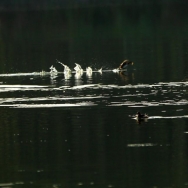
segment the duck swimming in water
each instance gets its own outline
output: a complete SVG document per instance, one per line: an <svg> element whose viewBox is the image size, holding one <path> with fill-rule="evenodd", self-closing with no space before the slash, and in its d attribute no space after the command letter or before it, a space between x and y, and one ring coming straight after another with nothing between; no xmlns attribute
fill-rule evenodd
<svg viewBox="0 0 188 188"><path fill-rule="evenodd" d="M128 65L132 65L135 64L131 61L129 60L125 60L120 64L121 65L117 68L121 71L127 68Z"/></svg>
<svg viewBox="0 0 188 188"><path fill-rule="evenodd" d="M146 114L142 114L139 112L137 112L136 116L135 114L136 119L140 120L143 119L147 119L148 117L148 115Z"/></svg>

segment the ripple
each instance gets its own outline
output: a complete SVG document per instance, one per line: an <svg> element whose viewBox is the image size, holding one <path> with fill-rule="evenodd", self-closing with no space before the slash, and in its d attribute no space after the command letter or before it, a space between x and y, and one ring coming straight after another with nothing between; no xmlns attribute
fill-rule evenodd
<svg viewBox="0 0 188 188"><path fill-rule="evenodd" d="M74 89L72 90L77 89L90 88L99 87L99 85L97 84L89 84L85 85L74 86L71 88L67 88L70 89Z"/></svg>
<svg viewBox="0 0 188 188"><path fill-rule="evenodd" d="M119 102L109 104L108 106L122 106L137 107L142 107L157 106L174 105L172 106L177 105L187 105L188 103L188 101L187 100L181 101L167 100L169 101L153 102L146 101L142 102L134 102L136 101L123 102L123 103L121 102L117 103Z"/></svg>
<svg viewBox="0 0 188 188"><path fill-rule="evenodd" d="M40 88L47 87L47 86L33 85L0 85L0 88Z"/></svg>
<svg viewBox="0 0 188 188"><path fill-rule="evenodd" d="M180 116L150 116L146 119L148 120L157 119L175 119L188 118L188 115L184 115ZM131 119L133 119L137 120L138 119L134 117Z"/></svg>
<svg viewBox="0 0 188 188"><path fill-rule="evenodd" d="M157 91L158 93L158 88L162 89L160 92L167 93L168 93L172 86L179 87L183 85L186 86L188 86L188 83L184 82L173 82L168 83L164 83L148 84L140 84L132 85L130 84L122 86L113 84L106 85L102 84L89 84L76 86L65 88L63 89L76 89L91 88L95 88L110 89L114 88L121 89L128 89L126 88L132 89L139 88L137 89L143 88L147 88L151 89L151 91L152 93ZM166 88L163 89L160 87L170 87L168 88L170 89ZM172 90L171 91L176 92L180 93L176 90ZM138 92L140 92L139 89ZM184 91L186 91L185 89Z"/></svg>
<svg viewBox="0 0 188 188"><path fill-rule="evenodd" d="M8 103L23 102L33 102L48 101L59 101L74 100L86 100L90 99L90 100L94 99L107 98L109 97L99 96L85 96L81 97L42 97L30 98L24 97L26 98L0 98L0 104ZM91 102L86 102L89 103Z"/></svg>
<svg viewBox="0 0 188 188"><path fill-rule="evenodd" d="M11 91L9 92L16 91L21 91L36 90L49 90L48 87L48 86L32 85L0 85L0 92L7 92Z"/></svg>
<svg viewBox="0 0 188 188"><path fill-rule="evenodd" d="M71 89L76 90L74 89L79 89L92 88L97 89L95 88L104 89L125 89L130 88L128 89L143 88L149 88L152 94L159 91L157 90L159 89L155 89L162 86L169 87L167 86L171 87L172 85L178 87L183 85L188 86L188 83L182 82L175 82L177 83L173 85L172 83L161 83L161 85L159 84L153 84L151 85L147 84L127 85L122 86L111 84L107 85L101 84L87 84L83 85L81 82L81 85L73 86L61 86L58 88L52 88L54 89L65 89L63 90L69 89L69 90ZM51 87L47 86L33 85L0 85L0 89L3 88L21 88L19 89L26 88L44 88L48 87L51 89L52 89ZM170 91L167 89L163 89L159 92L167 93ZM180 94L179 93L179 91L175 90L170 90L174 93ZM141 93L140 92L140 90L136 90L137 94ZM185 89L183 93L187 91ZM142 95L144 95L143 93ZM146 93L145 95L147 95Z"/></svg>
<svg viewBox="0 0 188 188"><path fill-rule="evenodd" d="M93 106L98 105L91 102L79 102L81 103L69 104L71 103L61 104L12 104L4 105L0 105L2 107L20 108L51 108L66 107L74 107L89 106Z"/></svg>
<svg viewBox="0 0 188 188"><path fill-rule="evenodd" d="M148 147L155 146L158 144L150 143L137 143L135 144L127 144L127 147Z"/></svg>
<svg viewBox="0 0 188 188"><path fill-rule="evenodd" d="M151 116L147 119L173 119L184 118L188 118L188 115L183 115L181 116Z"/></svg>
<svg viewBox="0 0 188 188"><path fill-rule="evenodd" d="M144 84L140 83L135 85L127 84L129 85L121 85L111 84L107 85L98 83L99 84L85 84L84 85L82 81L77 85L72 86L68 85L63 85L58 87L41 85L23 85L19 84L11 85L6 84L4 85L0 85L0 93L7 92L16 92L16 95L21 97L6 98L3 96L0 100L0 104L7 107L13 105L15 107L34 107L30 104L26 104L31 106L22 105L26 106L21 106L22 104L12 104L21 102L28 103L36 103L36 107L64 107L67 105L62 103L58 101L67 101L68 106L75 106L79 105L78 102L82 103L83 106L86 99L86 105L95 105L102 104L106 106L123 106L140 108L141 107L173 106L177 105L179 106L188 105L188 100L186 100L185 95L187 95L187 89L188 83L184 82L168 82L170 83L161 82L153 84ZM52 101L57 104L49 104L49 102L45 102L48 104L37 104L42 102L40 101ZM75 105L71 104L69 100L76 101ZM184 110L180 106L177 110L178 111ZM91 95L87 95L87 91L91 91L93 92L88 93ZM91 101L93 103L87 103L87 100ZM76 90L80 91L74 95ZM23 93L25 91L33 91L31 92ZM111 100L103 100L107 98ZM74 92L70 93L72 89ZM99 93L97 97L96 92ZM179 87L183 85L185 87ZM91 90L97 90L99 91L93 91ZM18 91L24 91L21 93ZM37 97L32 97L35 95Z"/></svg>
<svg viewBox="0 0 188 188"><path fill-rule="evenodd" d="M42 72L34 72L30 73L12 73L4 74L0 74L0 77L9 77L22 76L37 76L42 75ZM46 71L45 74L49 74L50 76L50 72L47 73Z"/></svg>
<svg viewBox="0 0 188 188"><path fill-rule="evenodd" d="M11 183L0 183L0 187L4 187L13 186L15 184Z"/></svg>

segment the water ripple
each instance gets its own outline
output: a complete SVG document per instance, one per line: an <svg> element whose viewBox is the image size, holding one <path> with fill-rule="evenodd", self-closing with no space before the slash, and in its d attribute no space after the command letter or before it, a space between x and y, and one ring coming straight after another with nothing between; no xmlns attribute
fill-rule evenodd
<svg viewBox="0 0 188 188"><path fill-rule="evenodd" d="M157 146L157 144L151 143L137 143L135 144L127 144L127 147L146 147Z"/></svg>
<svg viewBox="0 0 188 188"><path fill-rule="evenodd" d="M2 107L20 108L50 108L65 107L74 107L89 106L93 106L97 105L91 102L79 102L81 103L77 103L71 104L72 103L58 104L14 104L0 105Z"/></svg>
<svg viewBox="0 0 188 188"><path fill-rule="evenodd" d="M129 101L121 103L123 102L121 102L117 103L119 102L115 102L115 105L113 102L110 104L106 106L122 106L137 107L141 107L154 106L158 106L162 105L160 106L164 105L162 106L167 105L187 105L188 103L188 101L186 100L181 101L183 100L178 101L170 100L169 101L153 102L143 101L145 102L140 101L142 102Z"/></svg>
<svg viewBox="0 0 188 188"><path fill-rule="evenodd" d="M188 105L188 100L186 99L188 82L160 82L153 84L119 85L111 84L107 85L103 84L85 84L70 86L71 85L66 85L55 87L52 85L47 86L43 85L12 85L4 84L0 85L0 94L2 93L3 96L0 98L0 102L1 106L14 107L24 108L39 107L54 107L85 106L83 105L89 106L102 104L106 106L116 106L139 107L146 107L169 106L169 105L173 106L177 105L179 106ZM14 97L6 97L3 94L4 92L10 93L14 93ZM47 103L45 104L39 104L41 103Z"/></svg>
<svg viewBox="0 0 188 188"><path fill-rule="evenodd" d="M175 119L184 118L188 118L188 115L184 115L180 116L152 116L148 118L150 119Z"/></svg>

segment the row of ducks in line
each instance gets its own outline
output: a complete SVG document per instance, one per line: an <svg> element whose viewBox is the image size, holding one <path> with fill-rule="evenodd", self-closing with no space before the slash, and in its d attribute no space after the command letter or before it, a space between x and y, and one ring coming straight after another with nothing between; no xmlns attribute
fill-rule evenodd
<svg viewBox="0 0 188 188"><path fill-rule="evenodd" d="M119 66L117 69L117 71L125 71L126 69L129 65L133 65L133 62L129 60L124 60ZM66 65L57 60L57 62L63 66L64 68L64 72L65 74L69 74L71 73L71 69ZM79 64L75 63L77 65L74 68L74 69L76 72L77 73L83 73L83 69L82 68ZM50 73L53 74L57 74L58 72L54 66L52 65L50 68ZM86 69L86 73L89 74L93 73L92 72L92 68L91 67L87 67ZM101 73L102 73L102 68L97 71Z"/></svg>

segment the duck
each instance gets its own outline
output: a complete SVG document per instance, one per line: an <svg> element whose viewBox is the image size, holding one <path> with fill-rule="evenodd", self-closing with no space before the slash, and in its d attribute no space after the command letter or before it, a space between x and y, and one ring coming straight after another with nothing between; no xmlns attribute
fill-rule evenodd
<svg viewBox="0 0 188 188"><path fill-rule="evenodd" d="M120 71L126 69L128 65L133 65L134 63L132 61L128 60L124 60L120 65L118 68Z"/></svg>
<svg viewBox="0 0 188 188"><path fill-rule="evenodd" d="M136 119L140 120L143 119L147 119L148 117L148 115L146 114L142 114L139 112L137 112L136 116L135 114Z"/></svg>

